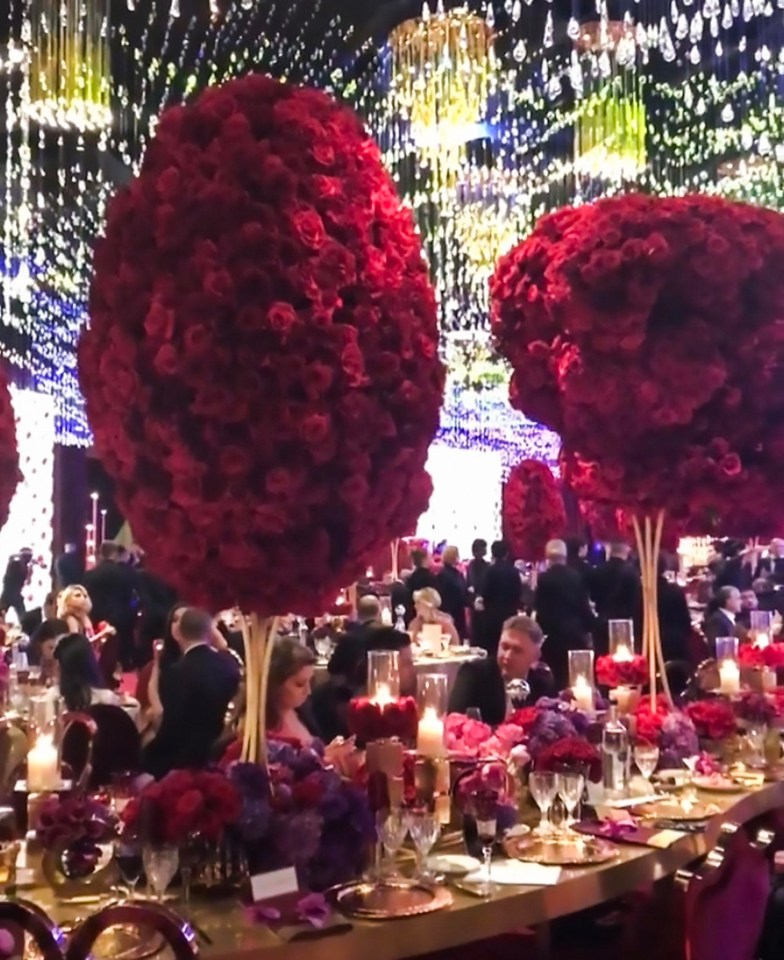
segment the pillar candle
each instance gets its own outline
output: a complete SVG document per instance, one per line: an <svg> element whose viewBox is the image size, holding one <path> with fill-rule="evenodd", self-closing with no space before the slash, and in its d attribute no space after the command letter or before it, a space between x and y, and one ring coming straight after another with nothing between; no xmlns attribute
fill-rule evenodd
<svg viewBox="0 0 784 960"><path fill-rule="evenodd" d="M428 706L418 724L417 747L418 753L423 756L436 758L444 755L444 722L437 714L434 708Z"/></svg>
<svg viewBox="0 0 784 960"><path fill-rule="evenodd" d="M720 692L727 695L733 695L740 692L740 670L738 664L732 660L725 660L719 665L720 688Z"/></svg>
<svg viewBox="0 0 784 960"><path fill-rule="evenodd" d="M27 761L28 772L27 777L28 793L38 793L58 789L60 785L60 779L57 750L50 735L45 735L38 738L35 744L28 754Z"/></svg>
<svg viewBox="0 0 784 960"><path fill-rule="evenodd" d="M588 682L585 677L579 676L572 689L577 707L584 712L592 713L594 705L593 688Z"/></svg>

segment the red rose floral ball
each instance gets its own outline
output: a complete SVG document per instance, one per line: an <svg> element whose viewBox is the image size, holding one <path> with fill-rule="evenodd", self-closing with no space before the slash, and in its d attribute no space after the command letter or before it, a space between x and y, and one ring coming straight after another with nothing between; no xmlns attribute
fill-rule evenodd
<svg viewBox="0 0 784 960"><path fill-rule="evenodd" d="M546 215L525 241L500 260L491 284L492 328L497 346L514 367L509 397L515 407L561 433L564 448L563 475L579 499L638 513L666 509L673 523L688 523L694 532L706 532L719 525L725 534L749 535L775 533L784 517L779 479L784 469L784 276L784 215L773 210L702 196L662 198L630 194Z"/></svg>
<svg viewBox="0 0 784 960"><path fill-rule="evenodd" d="M264 616L289 610L312 615L329 608L340 588L356 579L391 538L411 533L432 492L424 465L437 426L445 376L439 359L435 299L410 211L402 206L376 146L353 113L324 93L252 74L206 91L193 102L164 112L137 177L110 203L104 237L97 243L89 322L80 342L79 371L97 451L116 484L118 500L153 569L187 597L217 610L235 604Z"/></svg>
<svg viewBox="0 0 784 960"><path fill-rule="evenodd" d="M566 524L566 515L563 499L558 483L547 465L537 460L528 459L520 462L511 470L504 489L503 504L503 530L516 557L533 562L542 561L547 542L563 534Z"/></svg>
<svg viewBox="0 0 784 960"><path fill-rule="evenodd" d="M4 526L8 519L11 502L22 476L19 467L15 417L8 382L4 368L0 366L0 529Z"/></svg>

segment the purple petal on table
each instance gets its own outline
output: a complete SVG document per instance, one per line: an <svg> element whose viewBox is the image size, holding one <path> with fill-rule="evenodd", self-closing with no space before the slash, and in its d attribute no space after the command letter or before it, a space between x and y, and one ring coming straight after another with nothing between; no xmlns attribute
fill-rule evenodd
<svg viewBox="0 0 784 960"><path fill-rule="evenodd" d="M274 923L281 920L281 912L278 908L262 902L252 904L246 911L253 922L264 924Z"/></svg>
<svg viewBox="0 0 784 960"><path fill-rule="evenodd" d="M297 918L302 922L307 923L317 929L322 929L329 918L330 914L330 909L325 898L322 894L315 893L311 893L302 898L297 904Z"/></svg>

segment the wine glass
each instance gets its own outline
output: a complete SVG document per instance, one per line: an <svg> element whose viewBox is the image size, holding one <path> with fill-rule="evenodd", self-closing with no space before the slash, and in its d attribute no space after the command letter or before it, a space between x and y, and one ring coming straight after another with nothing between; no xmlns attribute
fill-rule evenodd
<svg viewBox="0 0 784 960"><path fill-rule="evenodd" d="M401 810L387 810L380 813L378 817L378 835L384 850L391 865L390 877L397 877L396 858L406 838L409 826L407 818Z"/></svg>
<svg viewBox="0 0 784 960"><path fill-rule="evenodd" d="M330 656L332 649L332 642L329 636L316 638L314 642L316 651L320 659L325 660Z"/></svg>
<svg viewBox="0 0 784 960"><path fill-rule="evenodd" d="M417 858L416 876L421 881L428 881L433 879L426 869L426 859L440 836L441 825L435 814L425 809L417 809L409 812L408 819L408 827L416 850Z"/></svg>
<svg viewBox="0 0 784 960"><path fill-rule="evenodd" d="M134 900L136 888L140 881L144 867L141 849L137 845L119 840L114 845L114 857L122 879L127 889L129 899Z"/></svg>
<svg viewBox="0 0 784 960"><path fill-rule="evenodd" d="M495 891L495 886L492 881L492 853L497 834L498 792L494 791L484 791L474 796L473 804L478 836L482 846L484 870L484 879L477 889L480 895L489 898Z"/></svg>
<svg viewBox="0 0 784 960"><path fill-rule="evenodd" d="M548 771L532 771L529 780L529 786L531 794L541 813L540 823L534 832L540 836L549 835L552 831L549 819L549 813L557 792L556 775Z"/></svg>
<svg viewBox="0 0 784 960"><path fill-rule="evenodd" d="M646 743L641 743L634 747L633 755L635 763L646 782L650 785L651 778L657 766L659 760L660 752L657 746Z"/></svg>
<svg viewBox="0 0 784 960"><path fill-rule="evenodd" d="M179 866L179 852L176 847L168 846L161 847L145 847L143 851L143 865L148 884L159 902L163 902L166 891L176 874Z"/></svg>
<svg viewBox="0 0 784 960"><path fill-rule="evenodd" d="M566 815L563 826L563 833L569 833L574 821L574 813L582 797L585 785L585 779L582 774L574 772L566 772L557 775L557 792L564 805Z"/></svg>

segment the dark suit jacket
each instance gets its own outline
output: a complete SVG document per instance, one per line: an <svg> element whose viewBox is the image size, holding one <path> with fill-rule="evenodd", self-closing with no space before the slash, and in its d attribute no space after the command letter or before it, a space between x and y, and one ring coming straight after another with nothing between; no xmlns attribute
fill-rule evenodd
<svg viewBox="0 0 784 960"><path fill-rule="evenodd" d="M467 587L465 578L459 570L451 566L445 565L437 576L437 589L441 597L441 610L451 616L460 638L463 639L467 637L466 617Z"/></svg>
<svg viewBox="0 0 784 960"><path fill-rule="evenodd" d="M641 580L639 574L633 565L619 558L611 557L608 561L593 572L590 582L591 596L595 604L597 617L601 623L601 628L596 632L597 654L607 653L608 621L613 620L633 620L637 614L640 606L641 590Z"/></svg>
<svg viewBox="0 0 784 960"><path fill-rule="evenodd" d="M722 609L718 609L708 616L704 623L704 632L710 647L711 656L715 656L715 642L718 637L725 637L740 636L737 623L733 623L731 619L727 617Z"/></svg>
<svg viewBox="0 0 784 960"><path fill-rule="evenodd" d="M586 648L594 626L594 617L591 610L587 590L578 573L564 564L556 564L539 575L535 595L535 608L538 622L546 638L543 650L543 658L553 671L557 685L562 688L568 681L567 661L568 650Z"/></svg>
<svg viewBox="0 0 784 960"><path fill-rule="evenodd" d="M660 630L664 659L668 661L678 660L689 661L691 644L690 640L692 631L691 617L685 593L681 587L663 577L659 577L657 590L658 596L658 609Z"/></svg>
<svg viewBox="0 0 784 960"><path fill-rule="evenodd" d="M504 621L520 612L522 588L520 576L513 564L507 561L495 561L487 571L481 596L484 602L484 645L493 657L497 649Z"/></svg>
<svg viewBox="0 0 784 960"><path fill-rule="evenodd" d="M479 709L484 722L494 726L504 722L507 708L505 685L496 660L492 658L472 662L463 665L457 675L449 699L449 712L464 713L470 708ZM535 665L529 673L527 680L531 687L531 692L527 703L532 706L540 697L553 695L555 691L552 676L546 667Z"/></svg>
<svg viewBox="0 0 784 960"><path fill-rule="evenodd" d="M160 731L144 751L143 768L158 779L174 769L201 768L208 763L212 746L222 734L228 704L237 692L240 677L238 664L233 657L216 651L207 645L200 645L186 652L166 673L161 690L161 697L164 710Z"/></svg>
<svg viewBox="0 0 784 960"><path fill-rule="evenodd" d="M91 619L93 623L105 621L115 627L122 640L127 643L132 631L138 602L138 575L129 565L110 561L104 561L84 575L84 585L90 596L92 603Z"/></svg>
<svg viewBox="0 0 784 960"><path fill-rule="evenodd" d="M413 570L413 571L406 582L406 586L412 599L415 592L428 587L437 589L437 579L432 570L420 567Z"/></svg>

